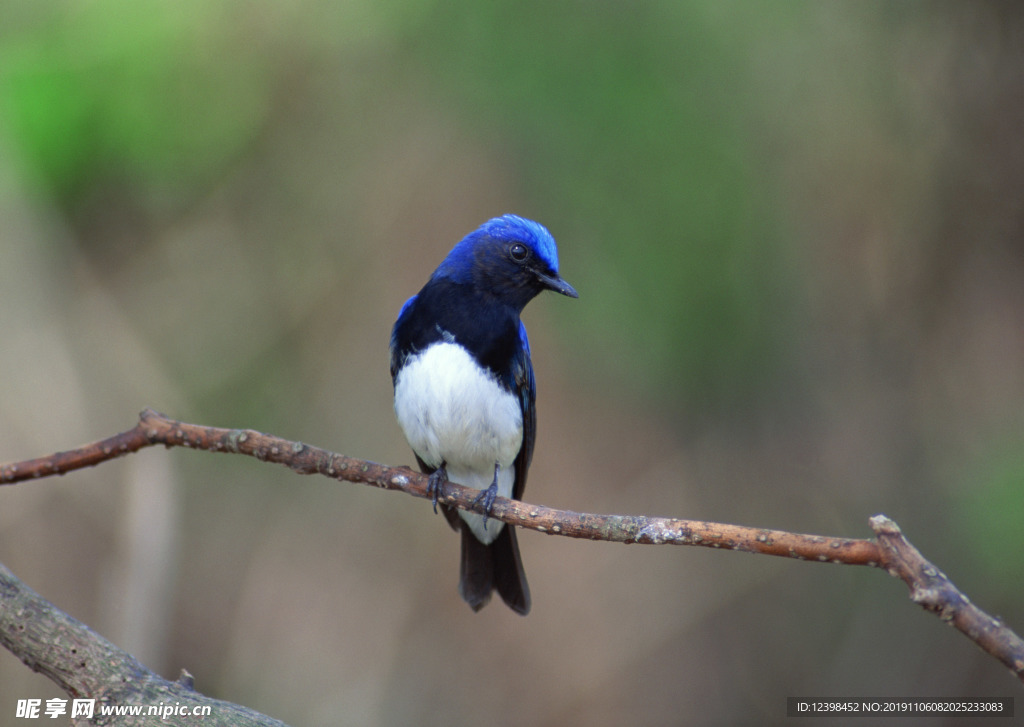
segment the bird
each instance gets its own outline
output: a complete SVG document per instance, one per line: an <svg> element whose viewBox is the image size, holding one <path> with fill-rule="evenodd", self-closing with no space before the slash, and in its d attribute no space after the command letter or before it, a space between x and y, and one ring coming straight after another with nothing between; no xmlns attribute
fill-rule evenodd
<svg viewBox="0 0 1024 727"><path fill-rule="evenodd" d="M450 526L461 533L459 595L477 612L489 602L494 589L513 611L526 616L532 605L514 527L488 517L497 496L521 500L536 441L536 386L526 328L519 317L526 304L546 289L576 299L579 293L560 276L556 243L550 232L540 223L509 213L488 220L457 243L434 271L422 289L402 305L390 337L390 364L396 417L422 472L429 475L428 488L436 514L439 497L447 481L480 490L473 504L483 503L484 515L440 505Z"/></svg>

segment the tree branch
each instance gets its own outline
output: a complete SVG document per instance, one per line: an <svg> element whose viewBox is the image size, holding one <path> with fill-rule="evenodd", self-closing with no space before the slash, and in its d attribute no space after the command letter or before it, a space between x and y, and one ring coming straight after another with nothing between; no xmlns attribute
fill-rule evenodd
<svg viewBox="0 0 1024 727"><path fill-rule="evenodd" d="M0 466L0 484L11 484L92 466L155 445L248 455L260 460L282 464L301 474L319 474L339 480L395 490L426 499L428 477L406 467L392 467L340 455L317 447L250 430L215 428L176 421L147 408L134 428L76 449L26 461ZM627 543L690 545L744 551L804 560L878 566L883 555L875 541L819 536L701 521L639 516L604 515L558 510L499 497L495 499L490 516L516 526L569 537ZM438 500L450 506L483 513L482 504L473 505L478 491L449 482Z"/></svg>
<svg viewBox="0 0 1024 727"><path fill-rule="evenodd" d="M628 543L688 545L733 550L836 564L878 566L907 583L914 601L952 625L1011 670L1024 683L1024 642L998 618L993 618L974 606L940 570L926 560L905 538L896 524L882 514L870 519L876 538L872 540L820 536L702 521L638 516L604 515L557 510L498 497L490 516L515 526L569 537ZM11 484L95 465L153 445L176 446L219 452L243 454L289 467L300 474L319 474L339 480L375 486L426 498L428 477L406 467L390 467L329 452L323 449L250 430L214 428L176 421L147 408L134 428L80 448L32 460L0 466L0 484ZM448 482L439 500L452 507L482 512L481 507L473 504L478 491Z"/></svg>
<svg viewBox="0 0 1024 727"><path fill-rule="evenodd" d="M208 715L201 718L202 723L230 727L288 727L282 723L243 706L207 697L194 690L191 676L184 670L177 682L167 681L140 664L136 659L45 600L0 563L0 643L32 669L48 677L73 698L95 699L92 718L74 724L134 726L151 725L195 725L199 719L195 708L209 709ZM141 715L102 715L102 706L137 705L144 709ZM147 707L163 708L174 704L176 715L146 715Z"/></svg>
<svg viewBox="0 0 1024 727"><path fill-rule="evenodd" d="M876 515L869 520L883 551L883 565L889 574L903 580L910 588L912 600L926 610L936 614L940 619L958 629L985 651L1000 660L1024 683L1024 641L999 618L990 616L972 603L948 578L944 573L926 559L905 537L896 523L883 515Z"/></svg>

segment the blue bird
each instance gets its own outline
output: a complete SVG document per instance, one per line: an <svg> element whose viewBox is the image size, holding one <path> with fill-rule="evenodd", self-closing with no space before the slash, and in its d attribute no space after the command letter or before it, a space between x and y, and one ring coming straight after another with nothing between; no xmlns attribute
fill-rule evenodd
<svg viewBox="0 0 1024 727"><path fill-rule="evenodd" d="M536 439L535 382L526 330L519 317L526 304L545 289L575 298L579 293L559 275L556 243L546 228L533 221L509 214L489 220L458 243L436 269L422 289L402 306L390 338L390 361L396 416L423 472L430 474L429 488L436 512L439 494L447 480L482 491L476 499L488 514L497 496L521 499ZM531 600L513 527L479 514L441 506L450 526L461 533L460 596L476 611L485 606L495 588L508 606L524 616L529 612Z"/></svg>

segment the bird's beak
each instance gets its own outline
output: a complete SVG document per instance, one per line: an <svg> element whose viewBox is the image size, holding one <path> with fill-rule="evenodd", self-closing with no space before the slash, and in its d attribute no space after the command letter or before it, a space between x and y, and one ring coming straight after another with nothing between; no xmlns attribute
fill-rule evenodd
<svg viewBox="0 0 1024 727"><path fill-rule="evenodd" d="M572 298L579 298L578 292L567 282L559 276L551 276L535 271L535 274L545 287L553 291Z"/></svg>

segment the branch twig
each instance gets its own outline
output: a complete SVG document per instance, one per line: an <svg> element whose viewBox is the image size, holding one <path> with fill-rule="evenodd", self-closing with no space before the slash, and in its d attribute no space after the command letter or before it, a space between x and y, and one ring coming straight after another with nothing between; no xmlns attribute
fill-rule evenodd
<svg viewBox="0 0 1024 727"><path fill-rule="evenodd" d="M692 545L839 564L880 566L909 585L912 600L951 624L1001 662L1024 683L1024 642L1001 621L984 613L970 602L940 570L926 560L905 538L896 524L882 514L870 519L877 538L872 540L818 536L703 521L638 516L604 515L557 510L498 497L490 516L519 527L570 537L628 543ZM406 467L390 467L329 452L323 449L250 430L214 428L176 421L147 408L133 429L76 449L22 462L0 466L0 484L10 484L85 468L153 445L178 446L217 452L238 453L287 466L301 474L319 474L343 481L365 484L427 498L427 477ZM482 511L473 504L477 491L448 482L440 499L448 505L462 509Z"/></svg>

